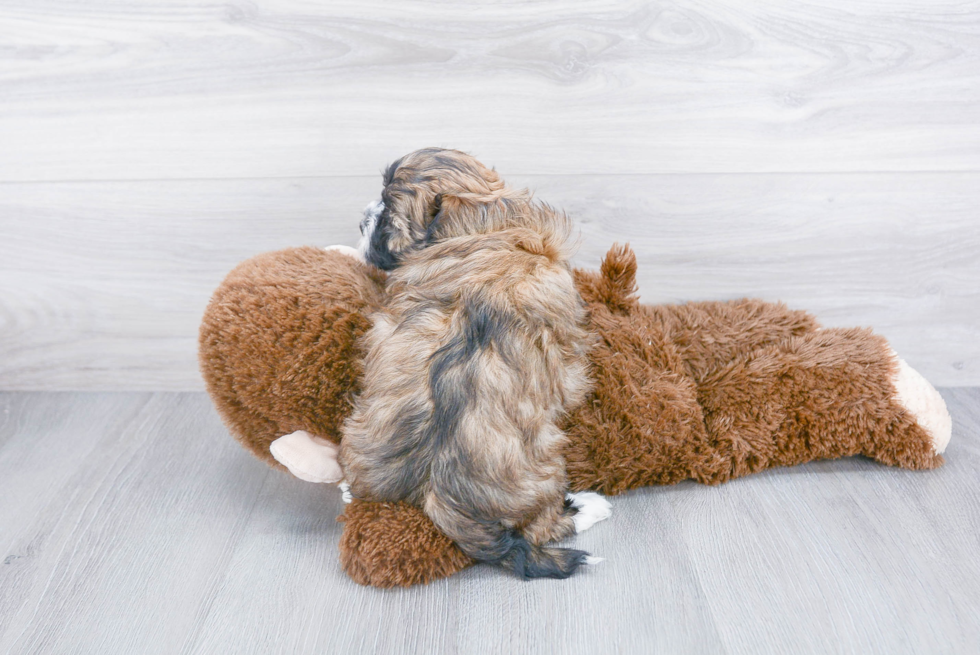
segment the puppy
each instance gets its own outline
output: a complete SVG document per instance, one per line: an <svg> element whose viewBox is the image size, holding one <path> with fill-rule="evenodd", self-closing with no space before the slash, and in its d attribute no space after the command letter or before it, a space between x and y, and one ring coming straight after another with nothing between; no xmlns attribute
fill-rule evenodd
<svg viewBox="0 0 980 655"><path fill-rule="evenodd" d="M389 272L385 308L372 316L373 327L364 337L365 363L362 390L344 427L340 458L353 497L375 501L405 501L421 507L439 529L475 560L501 564L524 578L565 578L591 559L584 551L543 547L546 542L563 538L609 515L609 504L595 493L566 497L567 481L560 451L565 438L555 421L584 397L590 386L586 357L589 344L584 306L573 284L569 263L571 224L565 216L533 200L528 192L507 188L496 173L460 151L424 148L398 160L385 171L382 197L365 211L360 249L368 262Z"/></svg>

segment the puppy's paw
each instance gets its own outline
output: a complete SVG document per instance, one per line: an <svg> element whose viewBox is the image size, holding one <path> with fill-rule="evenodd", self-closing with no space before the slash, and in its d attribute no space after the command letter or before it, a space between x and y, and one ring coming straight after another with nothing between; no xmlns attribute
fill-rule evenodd
<svg viewBox="0 0 980 655"><path fill-rule="evenodd" d="M342 501L346 504L350 504L352 501L352 494L350 490L349 484L344 481L338 483L342 496Z"/></svg>
<svg viewBox="0 0 980 655"><path fill-rule="evenodd" d="M300 430L278 438L270 444L270 452L277 461L285 466L294 476L305 481L320 483L336 483L343 479L344 475L338 462L339 445Z"/></svg>
<svg viewBox="0 0 980 655"><path fill-rule="evenodd" d="M344 245L333 245L323 248L327 251L335 251L353 258L363 263L365 260L361 252L355 248Z"/></svg>
<svg viewBox="0 0 980 655"><path fill-rule="evenodd" d="M566 493L566 500L578 511L573 517L576 533L580 533L589 528L598 522L611 517L611 504L600 494L592 492Z"/></svg>

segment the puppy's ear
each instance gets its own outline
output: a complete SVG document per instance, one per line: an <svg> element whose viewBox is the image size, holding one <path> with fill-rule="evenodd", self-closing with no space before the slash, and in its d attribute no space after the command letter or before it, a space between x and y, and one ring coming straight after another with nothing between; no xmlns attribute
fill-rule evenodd
<svg viewBox="0 0 980 655"><path fill-rule="evenodd" d="M443 212L443 201L444 195L438 192L434 198L432 204L432 214L427 223L424 241L427 244L436 239L442 219L446 216Z"/></svg>
<svg viewBox="0 0 980 655"><path fill-rule="evenodd" d="M417 200L412 193L407 193L402 189L389 186L382 192L382 200L385 206L383 221L379 221L379 226L383 226L384 232L383 237L388 250L394 260L399 260L404 253L419 239L420 235L415 218L418 212L417 205Z"/></svg>
<svg viewBox="0 0 980 655"><path fill-rule="evenodd" d="M385 187L382 198L390 219L386 227L388 243L391 251L396 257L433 240L456 234L463 234L474 225L473 220L480 221L482 216L480 208L500 198L506 187L495 171L487 168L470 156L458 151L430 148L411 153L389 167L385 174Z"/></svg>
<svg viewBox="0 0 980 655"><path fill-rule="evenodd" d="M389 246L394 253L403 253L415 247L426 244L435 237L438 227L437 217L443 208L443 194L438 192L430 184L408 185L400 185L396 183L386 188L383 198L390 215L389 236Z"/></svg>
<svg viewBox="0 0 980 655"><path fill-rule="evenodd" d="M437 193L430 207L431 215L422 218L427 222L424 244L448 237L472 232L476 226L480 224L480 204L454 193Z"/></svg>

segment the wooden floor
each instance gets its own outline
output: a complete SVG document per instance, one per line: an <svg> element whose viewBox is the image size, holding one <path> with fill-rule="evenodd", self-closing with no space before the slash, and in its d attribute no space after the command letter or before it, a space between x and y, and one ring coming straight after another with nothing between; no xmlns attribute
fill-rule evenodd
<svg viewBox="0 0 980 655"><path fill-rule="evenodd" d="M909 472L854 458L770 471L711 489L692 483L637 491L614 499L614 515L574 541L608 561L566 581L520 582L498 569L482 566L424 588L384 591L356 586L338 567L341 499L335 487L308 484L267 468L236 445L202 393L3 393L0 403L0 653L617 653L977 653L980 645L980 495L980 388L943 389L955 423L945 467L931 472Z"/></svg>

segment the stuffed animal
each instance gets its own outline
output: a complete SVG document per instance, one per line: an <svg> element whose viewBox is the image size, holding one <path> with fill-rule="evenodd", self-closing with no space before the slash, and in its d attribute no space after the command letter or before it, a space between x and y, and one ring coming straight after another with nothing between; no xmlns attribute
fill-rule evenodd
<svg viewBox="0 0 980 655"><path fill-rule="evenodd" d="M575 270L576 285L586 303L597 342L590 354L595 391L564 420L568 440L564 452L571 489L616 494L641 486L671 484L688 479L712 485L775 466L790 466L818 459L863 455L887 465L926 470L939 466L951 433L951 419L937 391L893 352L885 340L866 329L821 328L811 314L756 300L659 305L640 304L635 288L636 259L629 247L612 247L598 271ZM342 482L343 474L336 460L343 425L362 370L357 340L369 327L368 315L384 298L385 274L361 261L353 249L304 247L258 255L235 268L215 293L204 316L200 334L200 363L207 389L230 431L248 450L271 465L313 482ZM413 585L448 576L473 563L416 508L402 503L372 503L355 500L346 506L339 556L346 571L356 582L383 587Z"/></svg>

